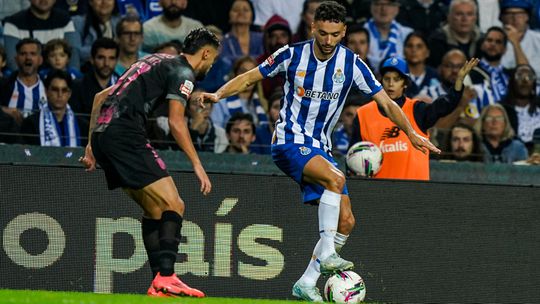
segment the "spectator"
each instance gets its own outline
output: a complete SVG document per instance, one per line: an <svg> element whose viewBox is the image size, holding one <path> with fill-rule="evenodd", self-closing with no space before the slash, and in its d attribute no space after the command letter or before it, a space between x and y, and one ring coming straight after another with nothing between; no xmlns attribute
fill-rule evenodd
<svg viewBox="0 0 540 304"><path fill-rule="evenodd" d="M9 77L10 76L12 72L7 66L7 61L5 49L1 43L0 45L0 79L5 77Z"/></svg>
<svg viewBox="0 0 540 304"><path fill-rule="evenodd" d="M370 45L370 38L368 30L359 24L353 24L348 26L344 40L344 44L362 59L371 70L371 65L369 61L368 56Z"/></svg>
<svg viewBox="0 0 540 304"><path fill-rule="evenodd" d="M30 6L30 1L26 0L0 0L0 20L2 20L6 17L9 16L26 9Z"/></svg>
<svg viewBox="0 0 540 304"><path fill-rule="evenodd" d="M448 14L448 6L441 0L403 0L399 13L396 19L399 23L412 28L416 31L421 33L427 36L436 29L441 27Z"/></svg>
<svg viewBox="0 0 540 304"><path fill-rule="evenodd" d="M255 141L256 137L255 133L256 129L251 115L244 113L235 113L228 121L226 125L226 132L229 143L228 147L226 148L225 152L229 153L238 154L249 154L252 143Z"/></svg>
<svg viewBox="0 0 540 304"><path fill-rule="evenodd" d="M182 51L182 46L180 43L174 42L167 42L160 45L153 49L153 53L163 53L175 56L179 55Z"/></svg>
<svg viewBox="0 0 540 304"><path fill-rule="evenodd" d="M469 58L476 54L476 46L477 42L480 38L480 29L476 26L477 18L477 6L475 0L453 0L450 4L447 20L448 24L437 30L429 37L428 44L431 50L428 65L434 67L438 67L444 54L449 50L455 48L459 49Z"/></svg>
<svg viewBox="0 0 540 304"><path fill-rule="evenodd" d="M115 36L115 29L120 18L117 13L116 2L115 0L88 0L88 7L86 15L78 15L73 17L73 23L81 41L80 50L80 55L81 63L85 63L90 57L91 48L94 42L99 38L104 37L113 39Z"/></svg>
<svg viewBox="0 0 540 304"><path fill-rule="evenodd" d="M259 64L265 61L270 55L274 54L277 50L286 45L290 44L292 37L291 30L287 21L278 15L273 15L268 21L264 28L263 39L265 52L257 58L257 63ZM261 83L265 97L269 96L275 89L283 86L284 82L284 78L281 76L276 76L276 77L264 79Z"/></svg>
<svg viewBox="0 0 540 304"><path fill-rule="evenodd" d="M121 75L136 61L147 54L141 51L141 46L143 42L143 26L141 22L137 17L131 16L123 17L117 24L116 29L116 34L119 50L119 54L117 63L115 67L115 72L117 75Z"/></svg>
<svg viewBox="0 0 540 304"><path fill-rule="evenodd" d="M211 115L212 120L219 126L226 127L227 124L231 116L238 112L245 113L252 115L252 120L256 125L260 125L262 123L267 123L268 118L265 110L266 106L265 100L260 99L262 90L260 82L251 85L244 91L221 100L217 103L215 105ZM252 57L244 56L237 60L233 68L234 76L242 74L256 67L257 63Z"/></svg>
<svg viewBox="0 0 540 304"><path fill-rule="evenodd" d="M339 155L346 155L349 147L350 138L352 137L353 133L353 126L357 110L360 106L360 104L350 102L345 104L343 110L335 127L332 135L333 149L333 153Z"/></svg>
<svg viewBox="0 0 540 304"><path fill-rule="evenodd" d="M276 122L279 118L280 104L283 97L283 94L280 89L276 89L270 96L268 100L268 123L264 123L259 125L256 130L256 138L254 142L251 147L251 152L259 154L271 154L271 147L272 137L275 127Z"/></svg>
<svg viewBox="0 0 540 304"><path fill-rule="evenodd" d="M229 12L229 20L231 27L230 31L225 35L222 44L221 57L228 66L231 66L238 58L248 55L255 58L264 52L263 39L262 33L249 30L253 24L254 16L253 6L250 0L235 0Z"/></svg>
<svg viewBox="0 0 540 304"><path fill-rule="evenodd" d="M498 102L504 99L508 91L509 71L504 68L501 64L501 59L506 51L508 37L502 28L498 27L491 27L481 41L480 49L479 51L481 58L479 66L474 68L470 75L471 84L476 91L476 98L470 102L467 112L469 116L476 119L484 106ZM527 64L527 60L522 51L514 52L518 57L518 61L522 64ZM518 42L514 34L513 39Z"/></svg>
<svg viewBox="0 0 540 304"><path fill-rule="evenodd" d="M208 152L221 153L227 148L229 144L225 130L213 123L210 117L210 114L212 110L212 104L207 105L205 108L201 108L197 102L197 99L202 90L195 90L192 94L189 101L189 106L187 110L188 118L188 126L192 140L194 141L194 145L197 151L204 151Z"/></svg>
<svg viewBox="0 0 540 304"><path fill-rule="evenodd" d="M307 40L313 38L311 26L314 21L314 16L316 10L324 0L305 0L303 6L301 17L301 20L295 33L292 39L293 42L299 42Z"/></svg>
<svg viewBox="0 0 540 304"><path fill-rule="evenodd" d="M72 53L72 49L68 43L63 39L52 39L44 46L43 55L45 62L45 67L39 71L41 78L44 79L50 71L55 69L59 70L63 70L67 72L74 79L78 79L82 77L82 74L78 70L68 66Z"/></svg>
<svg viewBox="0 0 540 304"><path fill-rule="evenodd" d="M24 119L21 127L22 139L22 143L33 145L65 147L75 147L87 145L81 140L88 133L88 128L86 124L77 118L68 103L71 93L72 77L65 71L57 70L53 70L46 76L45 83L47 98L47 103L37 112Z"/></svg>
<svg viewBox="0 0 540 304"><path fill-rule="evenodd" d="M163 9L163 13L148 20L143 25L144 31L143 50L149 52L158 45L173 40L177 40L183 43L185 38L191 30L203 27L202 23L197 20L184 16L183 13L188 4L188 0L160 0L159 3Z"/></svg>
<svg viewBox="0 0 540 304"><path fill-rule="evenodd" d="M410 84L406 91L406 95L410 97L415 97L422 91L430 87L436 86L440 83L438 76L437 71L431 67L426 65L426 61L430 54L430 51L425 36L419 32L410 33L405 40L404 51L405 58L407 62L410 73Z"/></svg>
<svg viewBox="0 0 540 304"><path fill-rule="evenodd" d="M297 28L300 22L303 5L306 0L294 0L290 1L276 0L251 0L254 7L255 19L253 24L259 28L263 29L268 22L273 16L278 15L285 19L291 28Z"/></svg>
<svg viewBox="0 0 540 304"><path fill-rule="evenodd" d="M78 49L80 45L80 39L75 30L74 25L68 13L54 8L53 7L55 0L30 0L30 8L19 12L4 19L4 40L8 61L8 66L13 70L17 67L14 60L16 51L15 47L21 39L31 37L37 39L40 43L45 44L50 40L56 38L64 38L74 49L69 65L77 69L80 67L80 61Z"/></svg>
<svg viewBox="0 0 540 304"><path fill-rule="evenodd" d="M395 19L399 12L400 6L399 0L373 0L371 4L371 10L372 18L366 22L364 26L370 34L370 47L368 55L369 60L377 72L382 61L391 56L403 56L403 45L405 39L413 30L398 23Z"/></svg>
<svg viewBox="0 0 540 304"><path fill-rule="evenodd" d="M521 0L503 0L501 3L501 15L500 17L509 36L517 36L515 40L510 39L510 43L515 43L512 41L520 41L519 44L529 63L535 70L536 75L540 75L540 32L529 29L529 22L533 6L529 1ZM518 63L514 52L515 50L509 45L507 45L507 50L502 59L502 64L507 68L514 68ZM540 80L536 79L537 90L540 89Z"/></svg>
<svg viewBox="0 0 540 304"><path fill-rule="evenodd" d="M507 113L501 104L494 104L486 106L482 111L481 114L474 127L477 134L482 140L484 155L484 161L488 163L511 163L522 160L526 160L528 157L527 149L521 141L513 139L515 134L509 121Z"/></svg>
<svg viewBox="0 0 540 304"><path fill-rule="evenodd" d="M441 95L446 94L450 89L455 82L458 76L458 72L467 60L465 54L460 50L456 49L452 49L443 56L442 61L438 68L438 73L440 82L428 87L423 89L419 94L422 96L426 96L430 99L435 99Z"/></svg>
<svg viewBox="0 0 540 304"><path fill-rule="evenodd" d="M480 142L478 137L471 126L463 123L457 123L450 129L447 146L449 149L449 154L441 156L443 159L459 161L466 161L479 162L483 161L483 155Z"/></svg>
<svg viewBox="0 0 540 304"><path fill-rule="evenodd" d="M429 180L429 155L413 148L406 134L391 121L378 106L375 102L371 102L359 108L354 123L350 146L360 141L369 141L380 146L384 159L381 169L374 177L378 178L411 179ZM465 63L459 71L458 76L452 90L446 95L441 96L431 103L427 103L409 98L404 95L405 88L409 80L408 76L409 72L405 61L398 57L393 57L384 61L381 70L383 88L394 101L400 106L417 133L425 137L429 128L433 127L440 118L452 112L457 106L460 100L463 88L463 80L470 70L477 64L478 60L474 59Z"/></svg>
<svg viewBox="0 0 540 304"><path fill-rule="evenodd" d="M532 154L533 146L533 135L535 131L540 132L540 99L535 89L536 75L533 68L529 65L519 65L511 75L510 82L508 90L508 94L503 103L508 114L510 123L518 137L527 147Z"/></svg>
<svg viewBox="0 0 540 304"><path fill-rule="evenodd" d="M118 44L113 40L109 38L98 38L92 46L90 62L91 66L90 70L84 74L82 78L74 82L73 89L73 96L71 106L76 113L89 115L91 113L94 97L94 95L115 83L118 77L114 72L118 56Z"/></svg>
<svg viewBox="0 0 540 304"><path fill-rule="evenodd" d="M18 69L7 78L0 92L0 104L4 107L4 112L8 112L16 121L21 122L23 117L30 115L34 111L38 111L46 102L45 88L38 74L38 69L43 60L41 54L41 44L38 40L30 38L24 38L16 44L16 54L15 59Z"/></svg>

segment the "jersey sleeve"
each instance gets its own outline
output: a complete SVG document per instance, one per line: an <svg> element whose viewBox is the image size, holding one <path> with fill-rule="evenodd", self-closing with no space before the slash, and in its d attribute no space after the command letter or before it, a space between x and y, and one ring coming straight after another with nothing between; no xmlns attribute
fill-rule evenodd
<svg viewBox="0 0 540 304"><path fill-rule="evenodd" d="M258 66L259 70L263 76L265 78L269 77L273 77L279 73L286 71L289 62L291 57L291 48L287 45L286 45L279 49L271 55L263 62Z"/></svg>
<svg viewBox="0 0 540 304"><path fill-rule="evenodd" d="M166 99L170 100L171 99L178 100L186 107L189 99L194 87L194 77L192 71L186 67L177 67L170 70L168 75L167 82L166 95Z"/></svg>
<svg viewBox="0 0 540 304"><path fill-rule="evenodd" d="M374 75L367 65L355 54L355 60L353 68L353 87L355 87L362 92L368 95L368 96L372 96L382 90L382 86L375 77Z"/></svg>

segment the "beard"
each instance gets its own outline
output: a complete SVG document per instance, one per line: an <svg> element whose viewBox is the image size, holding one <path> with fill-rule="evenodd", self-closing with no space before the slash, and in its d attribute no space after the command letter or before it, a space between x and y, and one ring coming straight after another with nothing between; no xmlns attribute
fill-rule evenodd
<svg viewBox="0 0 540 304"><path fill-rule="evenodd" d="M196 74L195 78L197 81L201 81L205 79L207 72L208 71L200 71Z"/></svg>
<svg viewBox="0 0 540 304"><path fill-rule="evenodd" d="M172 5L163 9L163 16L168 20L175 20L181 17L182 15L183 10L177 7L177 6Z"/></svg>
<svg viewBox="0 0 540 304"><path fill-rule="evenodd" d="M502 53L500 54L490 55L483 51L481 51L482 55L482 57L486 59L489 63L490 62L500 61L503 55Z"/></svg>

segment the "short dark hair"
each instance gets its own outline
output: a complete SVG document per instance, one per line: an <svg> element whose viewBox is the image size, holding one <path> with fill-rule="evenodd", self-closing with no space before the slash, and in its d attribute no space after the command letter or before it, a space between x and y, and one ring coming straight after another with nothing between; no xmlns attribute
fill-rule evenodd
<svg viewBox="0 0 540 304"><path fill-rule="evenodd" d="M46 76L44 80L44 85L46 89L48 89L53 79L63 79L66 83L67 85L71 90L72 86L72 79L71 75L67 72L62 70L54 69L52 69Z"/></svg>
<svg viewBox="0 0 540 304"><path fill-rule="evenodd" d="M62 48L64 52L68 55L68 58L71 58L72 50L72 48L69 44L65 39L53 39L48 41L45 45L43 49L43 55L46 59L51 52L58 48Z"/></svg>
<svg viewBox="0 0 540 304"><path fill-rule="evenodd" d="M101 49L115 49L116 51L116 56L118 59L119 53L119 47L117 43L112 39L111 38L101 37L96 40L92 45L91 50L91 56L93 59L96 55L98 50Z"/></svg>
<svg viewBox="0 0 540 304"><path fill-rule="evenodd" d="M338 23L345 23L346 17L347 12L344 6L334 1L323 1L317 9L315 13L314 20L317 21L328 21Z"/></svg>
<svg viewBox="0 0 540 304"><path fill-rule="evenodd" d="M348 26L346 31L345 38L344 36L345 43L348 43L349 36L352 34L359 33L363 33L366 35L368 44L370 43L370 35L367 29L362 26L361 24L355 23Z"/></svg>
<svg viewBox="0 0 540 304"><path fill-rule="evenodd" d="M488 28L484 35L483 36L482 43L486 38L488 33L492 31L495 31L501 33L503 36L503 45L506 46L508 41L508 36L503 28L502 28L498 26L493 26L489 28Z"/></svg>
<svg viewBox="0 0 540 304"><path fill-rule="evenodd" d="M250 124L254 135L256 132L256 128L253 119L252 115L248 113L238 112L234 114L233 114L227 122L226 127L226 134L230 134L232 127L236 121L247 120Z"/></svg>
<svg viewBox="0 0 540 304"><path fill-rule="evenodd" d="M209 45L219 50L220 43L218 39L215 34L203 27L196 29L192 30L185 39L184 42L183 53L193 55L203 47Z"/></svg>
<svg viewBox="0 0 540 304"><path fill-rule="evenodd" d="M20 40L19 40L16 45L16 52L18 53L23 46L29 44L34 44L38 46L38 52L41 53L42 49L42 44L37 39L33 38L24 38Z"/></svg>
<svg viewBox="0 0 540 304"><path fill-rule="evenodd" d="M422 32L418 31L414 31L407 35L407 36L404 41L403 46L405 46L411 38L416 37L422 40L423 42L426 46L429 51L430 48L426 37Z"/></svg>
<svg viewBox="0 0 540 304"><path fill-rule="evenodd" d="M117 37L121 35L123 33L123 29L124 23L131 23L136 22L140 24L141 29L141 33L143 33L143 25L140 19L137 15L126 15L128 16L124 17L118 21L118 22L115 29Z"/></svg>

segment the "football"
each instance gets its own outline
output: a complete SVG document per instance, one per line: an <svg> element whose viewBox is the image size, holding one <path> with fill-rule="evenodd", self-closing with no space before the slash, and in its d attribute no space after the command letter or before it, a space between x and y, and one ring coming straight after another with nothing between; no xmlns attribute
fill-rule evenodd
<svg viewBox="0 0 540 304"><path fill-rule="evenodd" d="M371 142L365 141L361 141L351 146L347 153L346 157L346 161L347 165L350 170L358 175L367 177L371 177L377 173L380 169L382 165L383 158L383 154L378 146Z"/></svg>
<svg viewBox="0 0 540 304"><path fill-rule="evenodd" d="M327 302L344 303L359 303L363 301L366 295L366 288L363 279L356 273L352 271L346 271L332 275L327 281L324 288L324 296Z"/></svg>

